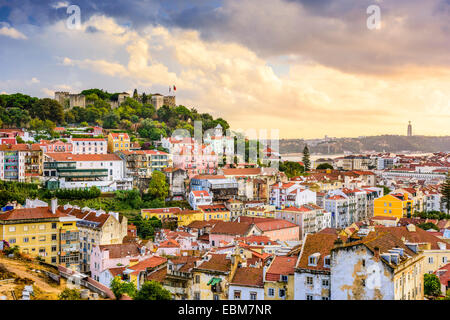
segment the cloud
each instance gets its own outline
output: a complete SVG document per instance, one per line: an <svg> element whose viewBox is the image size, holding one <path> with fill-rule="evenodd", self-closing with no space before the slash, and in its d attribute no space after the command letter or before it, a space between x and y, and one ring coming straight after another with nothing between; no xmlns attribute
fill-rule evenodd
<svg viewBox="0 0 450 320"><path fill-rule="evenodd" d="M15 39L22 39L26 40L27 38L23 33L5 23L1 23L0 21L0 35L6 36Z"/></svg>
<svg viewBox="0 0 450 320"><path fill-rule="evenodd" d="M55 9L66 8L70 5L70 3L66 1L60 1L58 2L57 2L51 5L51 7Z"/></svg>

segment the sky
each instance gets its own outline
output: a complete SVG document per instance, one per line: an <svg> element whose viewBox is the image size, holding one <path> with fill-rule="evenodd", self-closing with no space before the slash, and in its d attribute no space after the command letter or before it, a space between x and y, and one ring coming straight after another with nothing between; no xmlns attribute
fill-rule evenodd
<svg viewBox="0 0 450 320"><path fill-rule="evenodd" d="M148 0L128 0L110 1L90 0L66 1L0 0L0 92L9 94L19 92L39 97L54 97L54 91L68 91L76 93L89 88L98 88L113 92L126 91L132 93L135 87L140 92L168 94L169 86L176 85L177 103L226 119L234 130L279 130L279 138L354 137L387 134L406 134L407 122L412 120L414 134L441 136L450 134L450 0ZM368 8L375 5L380 9L380 28L369 28L367 21L373 17ZM70 5L77 5L80 10L80 28L73 28L73 11L67 12Z"/></svg>

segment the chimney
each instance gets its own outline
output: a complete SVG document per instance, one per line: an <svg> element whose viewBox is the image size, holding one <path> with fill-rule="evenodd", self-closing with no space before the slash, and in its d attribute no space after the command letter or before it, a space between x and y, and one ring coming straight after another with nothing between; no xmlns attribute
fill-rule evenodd
<svg viewBox="0 0 450 320"><path fill-rule="evenodd" d="M58 202L57 198L53 198L52 200L51 198L51 208L52 214L55 214L56 213L57 205L57 200Z"/></svg>

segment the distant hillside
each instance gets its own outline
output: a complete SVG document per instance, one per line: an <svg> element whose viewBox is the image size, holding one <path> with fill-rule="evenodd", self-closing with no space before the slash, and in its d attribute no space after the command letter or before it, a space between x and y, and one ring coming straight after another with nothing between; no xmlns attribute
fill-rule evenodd
<svg viewBox="0 0 450 320"><path fill-rule="evenodd" d="M429 136L412 136L412 137L392 135L384 135L380 136L371 136L360 138L338 138L328 142L322 142L315 145L309 145L310 153L333 154L338 154L346 152L359 153L370 151L383 152L400 152L404 151L421 152L429 152L450 151L450 136L435 137ZM281 139L279 145L280 153L284 154L289 153L301 153L305 144L305 140L301 139Z"/></svg>

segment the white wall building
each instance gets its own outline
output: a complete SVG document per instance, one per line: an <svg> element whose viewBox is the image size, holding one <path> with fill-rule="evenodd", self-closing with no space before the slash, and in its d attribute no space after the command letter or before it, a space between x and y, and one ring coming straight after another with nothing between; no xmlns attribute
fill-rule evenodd
<svg viewBox="0 0 450 320"><path fill-rule="evenodd" d="M73 148L73 153L76 154L106 154L107 152L107 141L106 139L94 138L72 138L71 141Z"/></svg>

